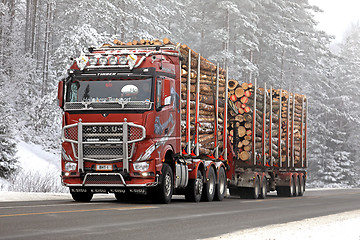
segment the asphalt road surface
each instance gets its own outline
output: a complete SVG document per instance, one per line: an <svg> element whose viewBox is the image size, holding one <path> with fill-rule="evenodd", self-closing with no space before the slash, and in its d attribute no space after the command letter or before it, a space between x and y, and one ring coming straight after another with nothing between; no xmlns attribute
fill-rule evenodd
<svg viewBox="0 0 360 240"><path fill-rule="evenodd" d="M333 190L307 191L303 197L287 198L281 198L271 194L266 200L245 200L233 197L226 198L221 202L208 202L192 203L186 202L183 198L175 196L171 204L165 205L160 205L149 202L121 203L109 198L95 198L91 203L79 203L69 200L36 201L22 202L0 202L0 239L117 239L132 240L137 239L146 240L157 239L155 240L198 239L212 237L244 229L294 221L360 209L360 189L351 189L347 190Z"/></svg>

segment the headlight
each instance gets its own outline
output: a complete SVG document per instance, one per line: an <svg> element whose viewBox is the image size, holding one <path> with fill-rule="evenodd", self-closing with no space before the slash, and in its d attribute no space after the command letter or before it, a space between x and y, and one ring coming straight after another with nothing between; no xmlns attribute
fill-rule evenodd
<svg viewBox="0 0 360 240"><path fill-rule="evenodd" d="M108 61L109 60L105 57L101 57L99 60L99 64L102 65L106 65Z"/></svg>
<svg viewBox="0 0 360 240"><path fill-rule="evenodd" d="M149 168L149 163L145 162L135 162L134 164L133 162L133 167L135 171L147 171Z"/></svg>
<svg viewBox="0 0 360 240"><path fill-rule="evenodd" d="M109 59L109 64L112 65L116 65L117 63L117 57L115 56L111 56Z"/></svg>
<svg viewBox="0 0 360 240"><path fill-rule="evenodd" d="M69 171L73 171L76 170L77 166L77 163L70 162L66 162L68 163L65 163L65 170L69 172Z"/></svg>
<svg viewBox="0 0 360 240"><path fill-rule="evenodd" d="M119 60L119 64L124 65L126 64L128 60L127 57L123 56L120 56Z"/></svg>
<svg viewBox="0 0 360 240"><path fill-rule="evenodd" d="M95 66L97 64L98 60L96 57L90 57L89 60L89 64L93 66Z"/></svg>

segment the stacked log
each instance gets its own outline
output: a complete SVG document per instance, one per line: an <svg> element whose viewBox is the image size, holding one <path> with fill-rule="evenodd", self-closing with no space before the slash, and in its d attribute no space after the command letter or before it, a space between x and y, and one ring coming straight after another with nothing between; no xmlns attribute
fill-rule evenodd
<svg viewBox="0 0 360 240"><path fill-rule="evenodd" d="M263 166L292 167L293 165L298 166L300 161L303 147L304 127L304 119L305 119L303 106L304 96L297 94L293 94L283 90L258 88L255 90L251 84L229 81L229 122L228 127L229 137L238 160L237 167L253 165Z"/></svg>
<svg viewBox="0 0 360 240"><path fill-rule="evenodd" d="M174 45L168 38L164 38L163 41L159 40L160 39L148 40L143 39L139 40L134 40L130 42L123 42L117 39L116 39L112 42L116 45L125 46L145 45L154 45L158 46L165 45ZM106 45L108 45L107 43Z"/></svg>
<svg viewBox="0 0 360 240"><path fill-rule="evenodd" d="M221 153L223 146L223 127L224 105L225 101L224 97L225 89L225 71L221 68L218 69L219 73L219 78L218 121L218 129L215 131L216 113L215 105L216 101L216 92L217 66L200 56L200 63L198 63L200 55L185 45L180 45L180 52L182 56L181 69L181 98L182 112L181 116L182 134L182 148L186 150L186 145L189 140L192 144L192 150L194 149L196 140L196 127L198 127L198 131L199 155L212 155L215 150L215 132L217 131L217 136L219 151ZM190 79L190 138L187 140L187 128L186 124L187 120L187 105L188 79ZM199 117L196 124L196 108L197 84L199 80ZM200 72L198 72L198 65L200 65Z"/></svg>

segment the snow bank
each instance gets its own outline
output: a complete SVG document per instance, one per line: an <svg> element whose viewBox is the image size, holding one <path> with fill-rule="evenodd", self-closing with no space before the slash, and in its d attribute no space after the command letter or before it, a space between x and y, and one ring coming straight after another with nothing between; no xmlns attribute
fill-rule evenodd
<svg viewBox="0 0 360 240"><path fill-rule="evenodd" d="M39 145L24 142L20 140L17 144L17 151L16 156L18 159L19 170L12 178L7 181L4 180L0 181L0 190L7 191L32 192L64 192L68 190L61 185L60 172L60 153L51 153L45 150Z"/></svg>
<svg viewBox="0 0 360 240"><path fill-rule="evenodd" d="M16 156L18 157L21 168L28 171L41 171L45 172L48 170L59 171L59 176L60 172L60 154L50 153L46 151L39 145L34 144L30 143L26 143L21 140L17 145L18 150Z"/></svg>
<svg viewBox="0 0 360 240"><path fill-rule="evenodd" d="M360 222L360 210L356 211L346 212L343 213L320 217L307 219L299 221L282 224L271 225L259 228L248 229L211 238L205 240L285 240L298 240L315 239L313 240L322 239L337 239L356 240L360 240L360 230L359 226Z"/></svg>

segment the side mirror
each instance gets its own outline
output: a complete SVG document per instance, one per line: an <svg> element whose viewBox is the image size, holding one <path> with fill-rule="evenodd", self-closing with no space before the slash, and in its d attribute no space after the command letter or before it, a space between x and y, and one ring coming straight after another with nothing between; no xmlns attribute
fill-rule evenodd
<svg viewBox="0 0 360 240"><path fill-rule="evenodd" d="M63 109L64 105L64 81L62 80L63 81L59 81L58 86L58 103L59 107Z"/></svg>

